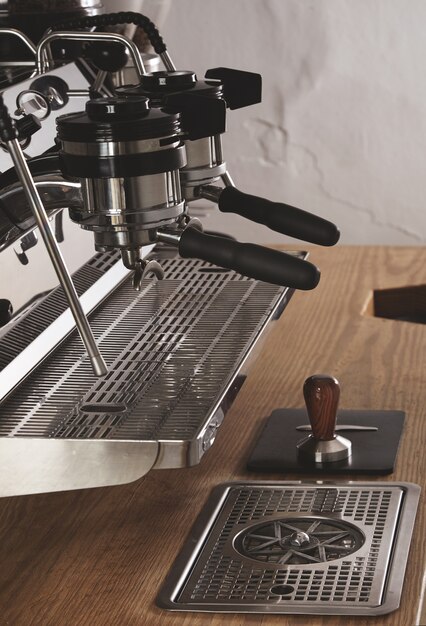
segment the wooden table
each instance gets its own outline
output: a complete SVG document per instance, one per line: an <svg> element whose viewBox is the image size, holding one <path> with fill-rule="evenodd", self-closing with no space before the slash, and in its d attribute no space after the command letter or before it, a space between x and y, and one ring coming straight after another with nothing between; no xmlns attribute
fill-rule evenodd
<svg viewBox="0 0 426 626"><path fill-rule="evenodd" d="M246 471L245 463L267 415L275 408L302 406L302 381L312 373L332 373L342 382L341 408L403 409L408 415L395 473L384 480L423 483L425 474L426 374L426 325L376 318L363 312L373 290L426 282L426 249L386 247L314 249L310 258L322 268L322 280L315 292L297 293L279 321L270 332L244 386L228 414L215 443L198 466L185 470L153 471L136 483L116 487L5 499L0 502L0 623L16 626L81 625L148 625L177 626L264 624L328 626L371 624L383 626L413 626L416 622L422 595L422 581L425 559L425 517L421 501L414 532L400 609L391 615L374 618L237 615L162 612L153 601L190 528L214 484L235 479L266 479ZM267 479L295 479L299 476L267 475Z"/></svg>

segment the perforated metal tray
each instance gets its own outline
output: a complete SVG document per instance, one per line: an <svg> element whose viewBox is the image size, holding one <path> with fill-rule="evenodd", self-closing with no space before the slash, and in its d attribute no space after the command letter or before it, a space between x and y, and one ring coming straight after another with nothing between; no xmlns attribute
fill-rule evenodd
<svg viewBox="0 0 426 626"><path fill-rule="evenodd" d="M407 483L259 483L226 483L216 488L197 521L158 598L158 606L172 610L230 612L377 615L395 610L399 605L406 563L420 490L418 486Z"/></svg>
<svg viewBox="0 0 426 626"><path fill-rule="evenodd" d="M94 377L78 336L74 331L0 403L0 496L125 482L138 478L152 468L181 467L196 464L212 444L225 412L244 380L241 369L268 322L279 316L292 294L291 290L249 279L200 261L185 259L163 246L153 254L165 269L165 280L145 280L139 293L133 290L128 277L91 314L90 322L110 372L100 380ZM0 367L6 368L38 333L67 306L59 289L39 302L6 333L0 336ZM76 274L75 281L81 293L112 268L116 260L107 255L98 255Z"/></svg>

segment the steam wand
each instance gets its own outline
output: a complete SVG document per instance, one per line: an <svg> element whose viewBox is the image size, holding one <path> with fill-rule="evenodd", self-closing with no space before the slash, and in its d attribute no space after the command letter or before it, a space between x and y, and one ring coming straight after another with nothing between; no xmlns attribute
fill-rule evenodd
<svg viewBox="0 0 426 626"><path fill-rule="evenodd" d="M18 132L14 121L10 116L1 94L0 95L0 139L8 150L13 162L16 172L34 216L51 260L67 299L82 340L90 359L94 374L101 377L107 373L107 367L99 351L86 316L83 310L73 283L50 226L48 217L22 151L18 138Z"/></svg>

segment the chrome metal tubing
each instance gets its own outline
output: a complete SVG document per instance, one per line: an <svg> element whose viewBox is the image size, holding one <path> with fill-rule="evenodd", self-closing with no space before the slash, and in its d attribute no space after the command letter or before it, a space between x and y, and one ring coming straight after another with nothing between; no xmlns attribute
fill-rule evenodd
<svg viewBox="0 0 426 626"><path fill-rule="evenodd" d="M221 135L215 135L214 138L214 146L216 154L216 157L219 162L223 162L222 140ZM221 178L223 183L226 187L235 187L234 181L227 170L221 174Z"/></svg>
<svg viewBox="0 0 426 626"><path fill-rule="evenodd" d="M164 243L178 247L179 245L180 239L183 233L186 228L191 227L195 228L203 233L203 226L201 222L196 218L188 218L185 222L181 221L177 228L169 227L162 227L156 230L156 241Z"/></svg>
<svg viewBox="0 0 426 626"><path fill-rule="evenodd" d="M160 57L167 71L172 71L172 72L176 71L176 67L173 62L167 50L160 54Z"/></svg>
<svg viewBox="0 0 426 626"><path fill-rule="evenodd" d="M219 162L223 162L222 140L221 135L215 135L214 138L214 144L216 155L216 157ZM227 170L220 176L225 187L235 187L235 183Z"/></svg>
<svg viewBox="0 0 426 626"><path fill-rule="evenodd" d="M99 351L94 337L71 278L50 226L48 217L22 151L18 139L13 139L6 143L20 181L27 197L28 202L33 212L51 260L62 286L81 337L90 359L93 370L96 376L104 376L108 371L105 363Z"/></svg>
<svg viewBox="0 0 426 626"><path fill-rule="evenodd" d="M68 97L77 97L89 99L90 95L90 94L89 90L78 90L74 89L76 90L69 90L67 93ZM101 87L103 88L103 84Z"/></svg>
<svg viewBox="0 0 426 626"><path fill-rule="evenodd" d="M225 186L228 187L235 187L233 180L228 171L227 171L221 175L222 180Z"/></svg>
<svg viewBox="0 0 426 626"><path fill-rule="evenodd" d="M91 86L91 91L94 92L99 92L101 89L108 74L108 72L104 70L99 70L96 76L95 80Z"/></svg>
<svg viewBox="0 0 426 626"><path fill-rule="evenodd" d="M156 237L157 241L178 247L183 230L171 229L164 228L156 230Z"/></svg>
<svg viewBox="0 0 426 626"><path fill-rule="evenodd" d="M44 55L45 51L49 52L51 42L57 40L92 41L104 41L111 42L116 41L123 44L129 51L133 59L136 70L141 77L146 73L140 52L135 43L123 35L116 33L83 32L61 31L56 31L51 33L41 40L36 50L36 64L38 73L42 74L49 69L50 62L46 61Z"/></svg>
<svg viewBox="0 0 426 626"><path fill-rule="evenodd" d="M223 158L222 141L221 136L222 135L218 134L213 136L213 142L216 158L216 162L218 163L222 163L224 159Z"/></svg>
<svg viewBox="0 0 426 626"><path fill-rule="evenodd" d="M82 66L89 76L91 76L94 82L96 80L97 74L91 66L82 58L79 59L79 64ZM108 97L112 97L114 93L103 84L100 90L101 93ZM74 93L72 90L69 94L71 96L75 95L77 96L81 95L85 95L85 97L89 98L89 91L85 94L79 94L76 89ZM49 48L50 51L50 45Z"/></svg>
<svg viewBox="0 0 426 626"><path fill-rule="evenodd" d="M20 31L16 29L8 28L0 28L0 36L3 34L15 36L21 40L31 52L36 57L37 49L34 44L25 34Z"/></svg>

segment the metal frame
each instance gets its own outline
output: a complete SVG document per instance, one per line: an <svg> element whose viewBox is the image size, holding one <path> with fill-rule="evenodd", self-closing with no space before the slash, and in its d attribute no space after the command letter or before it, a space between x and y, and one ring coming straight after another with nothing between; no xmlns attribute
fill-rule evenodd
<svg viewBox="0 0 426 626"><path fill-rule="evenodd" d="M157 604L160 608L177 611L286 614L357 615L382 615L398 609L420 492L419 486L411 483L373 482L290 481L280 482L265 481L261 482L230 482L217 486L197 519L157 598ZM296 602L276 595L272 600L254 603L247 599L238 600L237 595L233 602L220 601L199 603L187 599L191 591L184 591L196 566L200 572L207 560L202 551L209 551L208 542L222 541L222 553L226 558L232 552L239 554L232 546L233 541L246 528L258 526L260 522L289 518L313 517L312 511L298 512L274 513L246 523L242 526L235 522L227 540L218 539L225 518L233 505L234 492L240 490L294 490L307 490L314 488L321 490L391 490L394 503L390 508L392 515L387 532L390 537L389 554L382 579L376 582L377 588L376 595L381 595L381 601L376 605L345 602L323 602ZM240 554L241 562L259 572L279 571L285 573L288 569L305 571L311 569L313 573L321 569L321 563L290 565L255 561ZM359 554L365 553L372 544L372 529L361 522L351 521L365 537L367 541L353 554L333 562L347 562ZM343 514L324 511L316 514L323 519L347 521ZM384 565L383 559L377 568ZM327 566L334 561L326 561ZM234 584L229 580L230 588Z"/></svg>

